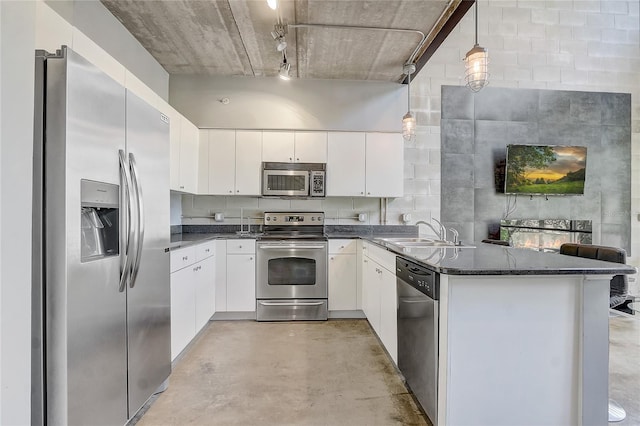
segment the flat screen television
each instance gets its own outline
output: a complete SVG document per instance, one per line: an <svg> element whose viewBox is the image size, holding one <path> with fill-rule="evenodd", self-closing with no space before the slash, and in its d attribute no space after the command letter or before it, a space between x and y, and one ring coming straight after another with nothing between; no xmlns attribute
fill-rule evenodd
<svg viewBox="0 0 640 426"><path fill-rule="evenodd" d="M532 195L536 194L553 195L580 195L584 194L587 148L582 146L518 145L512 144L507 146L507 154L505 175L505 194L521 194Z"/></svg>

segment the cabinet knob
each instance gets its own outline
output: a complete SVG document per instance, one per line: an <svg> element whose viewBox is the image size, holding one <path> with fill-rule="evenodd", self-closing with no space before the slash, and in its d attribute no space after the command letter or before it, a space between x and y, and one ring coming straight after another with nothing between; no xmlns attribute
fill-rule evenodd
<svg viewBox="0 0 640 426"><path fill-rule="evenodd" d="M184 186L180 186L180 189L184 189Z"/></svg>
<svg viewBox="0 0 640 426"><path fill-rule="evenodd" d="M210 250L209 249L205 249L205 251L207 254Z"/></svg>
<svg viewBox="0 0 640 426"><path fill-rule="evenodd" d="M231 190L229 190L229 193L233 193L233 191Z"/></svg>
<svg viewBox="0 0 640 426"><path fill-rule="evenodd" d="M363 261L364 263L368 263L368 262L365 258Z"/></svg>
<svg viewBox="0 0 640 426"><path fill-rule="evenodd" d="M253 260L253 257L250 257L249 260Z"/></svg>
<svg viewBox="0 0 640 426"><path fill-rule="evenodd" d="M296 161L300 161L299 158L296 158Z"/></svg>
<svg viewBox="0 0 640 426"><path fill-rule="evenodd" d="M241 191L237 190L235 191L238 193Z"/></svg>
<svg viewBox="0 0 640 426"><path fill-rule="evenodd" d="M330 260L334 260L334 257L331 257Z"/></svg>
<svg viewBox="0 0 640 426"><path fill-rule="evenodd" d="M185 261L189 260L188 259L188 256L183 256L182 260Z"/></svg>
<svg viewBox="0 0 640 426"><path fill-rule="evenodd" d="M242 247L242 245L239 245L240 250Z"/></svg>
<svg viewBox="0 0 640 426"><path fill-rule="evenodd" d="M342 249L346 248L342 245L342 246L339 247Z"/></svg>
<svg viewBox="0 0 640 426"><path fill-rule="evenodd" d="M361 195L365 194L363 193L365 192L360 192Z"/></svg>
<svg viewBox="0 0 640 426"><path fill-rule="evenodd" d="M291 161L294 159L291 157L288 159Z"/></svg>
<svg viewBox="0 0 640 426"><path fill-rule="evenodd" d="M368 192L367 191L367 195L370 195L372 193Z"/></svg>

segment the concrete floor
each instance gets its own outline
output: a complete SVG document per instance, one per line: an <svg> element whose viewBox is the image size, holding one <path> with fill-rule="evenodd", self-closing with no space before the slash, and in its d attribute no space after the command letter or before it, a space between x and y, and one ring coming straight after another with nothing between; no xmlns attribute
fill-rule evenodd
<svg viewBox="0 0 640 426"><path fill-rule="evenodd" d="M365 320L334 320L322 323L259 323L252 321L211 321L175 365L168 390L149 403L130 424L150 425L431 425L403 384L400 377ZM610 320L610 396L625 408L628 416L623 422L610 424L624 426L640 425L640 317L612 313Z"/></svg>
<svg viewBox="0 0 640 426"><path fill-rule="evenodd" d="M210 322L174 368L168 389L156 399L139 420L138 425L429 425L431 424L419 409L404 385L398 373L365 320L333 320L319 323L260 323L252 321L220 321Z"/></svg>
<svg viewBox="0 0 640 426"><path fill-rule="evenodd" d="M610 423L610 425L630 426L640 426L640 312L634 316L618 313L611 311L612 315L610 319L610 338L609 391L610 397L619 403L627 411L627 416L624 421L616 423Z"/></svg>

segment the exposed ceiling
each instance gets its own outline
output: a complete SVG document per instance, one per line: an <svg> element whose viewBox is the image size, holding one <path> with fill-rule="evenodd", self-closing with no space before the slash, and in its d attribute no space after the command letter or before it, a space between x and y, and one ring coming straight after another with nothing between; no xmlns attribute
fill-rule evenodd
<svg viewBox="0 0 640 426"><path fill-rule="evenodd" d="M100 0L158 61L171 74L191 74L225 76L277 76L283 53L276 51L276 42L271 34L277 22L285 23L287 44L286 53L292 76L302 78L395 81L403 81L403 67L421 41L421 35L415 32L404 32L316 27L293 28L286 24L314 24L419 30L428 37L416 56L419 70L471 5L474 1L448 0L278 0L278 12L270 9L265 0L164 0L160 1L138 0Z"/></svg>

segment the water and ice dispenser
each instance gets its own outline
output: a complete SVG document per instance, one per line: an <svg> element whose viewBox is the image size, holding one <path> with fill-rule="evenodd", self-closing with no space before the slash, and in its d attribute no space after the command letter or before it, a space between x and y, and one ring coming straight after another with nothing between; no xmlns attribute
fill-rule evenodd
<svg viewBox="0 0 640 426"><path fill-rule="evenodd" d="M81 263L100 259L110 256L117 256L119 252L119 205L119 186L117 185L82 179L81 184L81 218L80 222L81 232Z"/></svg>

